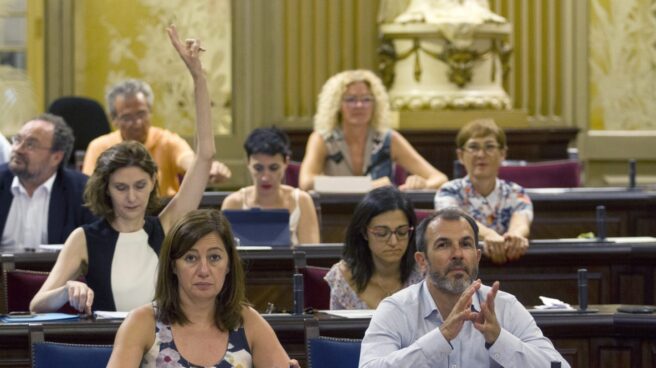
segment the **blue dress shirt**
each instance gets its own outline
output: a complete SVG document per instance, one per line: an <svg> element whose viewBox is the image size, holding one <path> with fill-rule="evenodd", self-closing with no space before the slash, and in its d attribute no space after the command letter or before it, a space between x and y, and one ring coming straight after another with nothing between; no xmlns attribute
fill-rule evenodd
<svg viewBox="0 0 656 368"><path fill-rule="evenodd" d="M482 333L475 328L472 322L465 322L458 336L449 343L438 328L444 321L438 310L424 280L401 291L383 300L379 305L363 338L359 368L386 367L436 367L443 368L502 367L508 368L549 367L552 361L561 361L563 367L571 367L556 350L550 340L543 335L530 314L513 295L499 291L495 299L495 310L501 329L501 333L493 345L487 350ZM472 308L480 312L480 302L492 288L482 285L472 299Z"/></svg>

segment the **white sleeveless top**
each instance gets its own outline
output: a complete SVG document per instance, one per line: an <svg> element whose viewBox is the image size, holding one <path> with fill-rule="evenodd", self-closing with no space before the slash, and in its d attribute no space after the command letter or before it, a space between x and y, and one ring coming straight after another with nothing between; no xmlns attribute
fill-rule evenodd
<svg viewBox="0 0 656 368"><path fill-rule="evenodd" d="M299 244L298 233L298 226L300 218L301 212L299 204L299 197L300 189L295 187L293 194L294 204L294 208L290 215L289 219L290 237L293 246ZM243 200L242 205L242 209L250 209L246 203L246 193L245 188L241 188L240 190Z"/></svg>
<svg viewBox="0 0 656 368"><path fill-rule="evenodd" d="M158 256L148 244L148 235L142 228L137 231L129 233L119 233L111 267L111 282L113 297L117 311L128 311L145 304L152 302L155 294L158 260ZM145 291L144 286L148 287Z"/></svg>

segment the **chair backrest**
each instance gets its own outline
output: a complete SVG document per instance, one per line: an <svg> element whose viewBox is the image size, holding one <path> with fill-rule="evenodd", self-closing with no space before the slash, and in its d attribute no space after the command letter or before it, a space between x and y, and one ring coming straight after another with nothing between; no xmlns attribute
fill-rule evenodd
<svg viewBox="0 0 656 368"><path fill-rule="evenodd" d="M303 274L304 307L319 310L325 310L330 308L330 287L323 277L328 273L329 268L310 266L306 264L305 252L300 252L294 251L294 258L296 273Z"/></svg>
<svg viewBox="0 0 656 368"><path fill-rule="evenodd" d="M301 162L289 160L285 173L284 179L284 183L290 186L295 187L299 187L299 177Z"/></svg>
<svg viewBox="0 0 656 368"><path fill-rule="evenodd" d="M417 225L434 212L434 210L432 209L414 209L415 213L417 222Z"/></svg>
<svg viewBox="0 0 656 368"><path fill-rule="evenodd" d="M83 97L68 96L59 98L52 102L48 109L48 112L63 117L67 124L72 128L75 135L74 151L86 151L88 145L94 138L111 132L109 121L101 104L95 100ZM75 164L75 155L72 154L70 164Z"/></svg>
<svg viewBox="0 0 656 368"><path fill-rule="evenodd" d="M109 361L112 351L112 345L101 345L75 344L44 341L42 326L38 325L30 325L29 329L30 331L31 360L33 368L59 367L76 368L95 368L106 367Z"/></svg>
<svg viewBox="0 0 656 368"><path fill-rule="evenodd" d="M499 169L499 178L516 183L525 188L571 188L580 186L581 164L579 160L556 160L552 161L531 162L519 161L505 161ZM462 177L466 175L466 170L457 159L454 163L454 178Z"/></svg>
<svg viewBox="0 0 656 368"><path fill-rule="evenodd" d="M505 165L500 167L498 176L502 179L514 182L525 188L568 188L580 186L580 176L581 166L579 161L575 160L559 160L555 161L550 161L527 163L524 165Z"/></svg>
<svg viewBox="0 0 656 368"><path fill-rule="evenodd" d="M408 172L402 167L399 165L395 164L394 166L393 177L393 184L397 186L404 184L408 176Z"/></svg>
<svg viewBox="0 0 656 368"><path fill-rule="evenodd" d="M305 319L306 347L307 363L309 368L331 368L335 367L346 368L358 368L361 346L361 340L357 339L341 338L320 336L318 324L317 320L313 319Z"/></svg>
<svg viewBox="0 0 656 368"><path fill-rule="evenodd" d="M5 302L4 310L8 313L14 311L29 311L29 305L32 299L44 283L48 276L49 272L16 269L12 258L4 256L2 258L4 300ZM67 303L57 312L76 314L79 312L73 308Z"/></svg>

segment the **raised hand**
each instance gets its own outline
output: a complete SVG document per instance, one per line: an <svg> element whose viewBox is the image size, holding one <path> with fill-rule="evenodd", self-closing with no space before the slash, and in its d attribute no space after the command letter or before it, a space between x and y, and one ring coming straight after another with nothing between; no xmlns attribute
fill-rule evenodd
<svg viewBox="0 0 656 368"><path fill-rule="evenodd" d="M194 79L202 75L202 67L199 56L202 51L204 51L200 44L200 40L194 39L186 39L183 44L179 37L175 25L171 25L166 29L172 44L190 71Z"/></svg>
<svg viewBox="0 0 656 368"><path fill-rule="evenodd" d="M485 302L481 303L481 310L478 316L474 322L474 327L483 334L486 343L493 344L496 340L501 332L501 328L496 317L495 310L494 301L500 286L499 281L495 281L490 291L486 297Z"/></svg>
<svg viewBox="0 0 656 368"><path fill-rule="evenodd" d="M451 311L450 313L439 328L443 336L449 341L453 340L460 332L463 326L465 321L472 321L478 318L478 313L472 312L471 307L472 301L472 297L481 286L481 280L476 280L463 292Z"/></svg>
<svg viewBox="0 0 656 368"><path fill-rule="evenodd" d="M68 301L71 306L75 309L88 315L91 315L92 311L91 307L93 303L94 298L94 294L93 289L89 288L87 284L77 281L70 280L66 282L66 288L68 295Z"/></svg>

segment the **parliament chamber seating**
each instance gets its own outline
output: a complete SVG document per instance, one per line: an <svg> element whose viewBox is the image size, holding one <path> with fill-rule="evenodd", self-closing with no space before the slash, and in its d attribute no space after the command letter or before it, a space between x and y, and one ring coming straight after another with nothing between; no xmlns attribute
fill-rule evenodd
<svg viewBox="0 0 656 368"><path fill-rule="evenodd" d="M31 270L16 269L13 260L12 256L1 255L0 259L2 266L2 287L4 304L2 307L5 313L23 311L29 311L29 305L32 299L46 280L48 276L48 272ZM79 312L66 303L58 312L76 314Z"/></svg>
<svg viewBox="0 0 656 368"><path fill-rule="evenodd" d="M29 325L29 335L31 350L31 356L32 368L46 368L55 367L78 368L102 368L106 367L112 352L112 345L75 344L44 341L44 335L42 325Z"/></svg>
<svg viewBox="0 0 656 368"><path fill-rule="evenodd" d="M295 273L299 273L303 275L304 305L305 310L309 308L316 310L325 310L330 308L330 287L327 282L323 279L328 272L330 268L307 265L306 255L303 251L293 252Z"/></svg>
<svg viewBox="0 0 656 368"><path fill-rule="evenodd" d="M307 366L310 368L332 368L336 367L347 368L357 368L359 363L359 359L361 347L361 339L330 337L320 335L320 330L318 321L314 319L307 319L304 321L307 358Z"/></svg>
<svg viewBox="0 0 656 368"><path fill-rule="evenodd" d="M95 100L86 97L66 96L54 100L48 108L48 112L63 117L66 122L73 130L75 137L74 147L73 149L75 154L71 155L69 165L81 165L80 159L86 150L89 143L97 137L111 132L109 121L101 104ZM81 157L77 157L79 152Z"/></svg>

